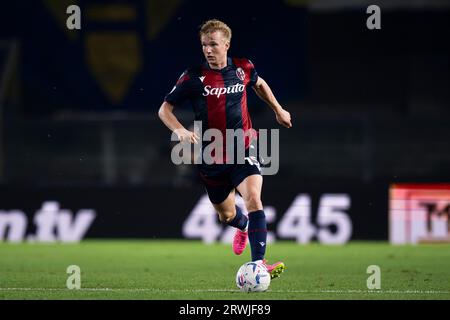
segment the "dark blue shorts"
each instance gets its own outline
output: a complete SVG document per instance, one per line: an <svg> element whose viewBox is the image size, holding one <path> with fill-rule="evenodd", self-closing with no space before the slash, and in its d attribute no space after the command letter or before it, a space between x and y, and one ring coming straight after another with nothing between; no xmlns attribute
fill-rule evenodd
<svg viewBox="0 0 450 320"><path fill-rule="evenodd" d="M214 204L220 204L227 198L231 191L237 187L246 177L257 174L261 175L259 163L252 164L247 161L243 164L233 164L213 165L216 166L213 170L199 170L201 180L202 180L210 200Z"/></svg>

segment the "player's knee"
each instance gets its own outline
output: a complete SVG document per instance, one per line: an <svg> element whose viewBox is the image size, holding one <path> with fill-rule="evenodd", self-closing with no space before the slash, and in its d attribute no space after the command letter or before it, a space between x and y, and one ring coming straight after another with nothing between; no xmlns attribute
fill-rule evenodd
<svg viewBox="0 0 450 320"><path fill-rule="evenodd" d="M246 198L244 199L245 201L248 212L250 212L263 209L262 202L260 196L261 195L257 192L250 192Z"/></svg>
<svg viewBox="0 0 450 320"><path fill-rule="evenodd" d="M235 215L235 212L227 211L222 211L224 212L219 212L219 220L223 223L228 223L232 221Z"/></svg>

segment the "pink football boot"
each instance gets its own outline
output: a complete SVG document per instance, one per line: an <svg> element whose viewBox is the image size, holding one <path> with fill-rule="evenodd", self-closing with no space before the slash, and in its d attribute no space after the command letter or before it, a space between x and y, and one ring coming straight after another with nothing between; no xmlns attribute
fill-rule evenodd
<svg viewBox="0 0 450 320"><path fill-rule="evenodd" d="M266 261L264 258L263 263L266 267L268 272L270 273L271 279L278 278L285 269L285 266L283 262L277 262L271 265L267 264L267 259Z"/></svg>
<svg viewBox="0 0 450 320"><path fill-rule="evenodd" d="M247 243L248 236L248 232L239 230L241 229L236 229L236 231L233 240L233 252L237 255L241 255L246 247Z"/></svg>

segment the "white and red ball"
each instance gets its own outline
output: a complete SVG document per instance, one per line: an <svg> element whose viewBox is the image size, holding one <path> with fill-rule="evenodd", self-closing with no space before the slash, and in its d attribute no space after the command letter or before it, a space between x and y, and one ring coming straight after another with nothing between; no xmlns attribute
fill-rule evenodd
<svg viewBox="0 0 450 320"><path fill-rule="evenodd" d="M245 264L240 267L236 275L236 282L237 286L241 291L246 292L261 292L266 291L269 287L271 278L269 273L266 267L263 263L259 261L245 263Z"/></svg>

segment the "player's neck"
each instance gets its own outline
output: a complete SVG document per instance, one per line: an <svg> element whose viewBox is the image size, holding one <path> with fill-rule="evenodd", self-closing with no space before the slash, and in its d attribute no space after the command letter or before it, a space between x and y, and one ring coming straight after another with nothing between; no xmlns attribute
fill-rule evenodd
<svg viewBox="0 0 450 320"><path fill-rule="evenodd" d="M211 69L218 70L220 70L226 67L227 65L228 58L226 57L221 61L219 62L214 64L208 63Z"/></svg>

